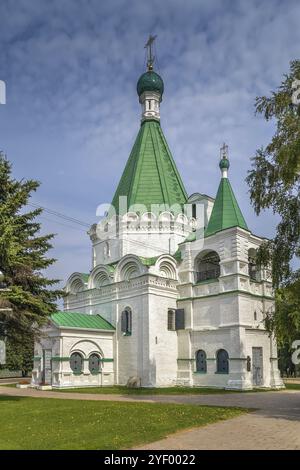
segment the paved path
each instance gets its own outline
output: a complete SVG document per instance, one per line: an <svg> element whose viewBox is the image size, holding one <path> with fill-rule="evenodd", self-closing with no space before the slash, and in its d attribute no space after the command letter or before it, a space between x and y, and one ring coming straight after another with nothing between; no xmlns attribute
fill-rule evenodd
<svg viewBox="0 0 300 470"><path fill-rule="evenodd" d="M40 397L50 398L69 399L130 402L134 401L145 402L178 403L201 405L226 406L235 406L253 408L253 412L232 419L185 431L181 431L159 441L140 447L144 449L192 449L300 449L300 391L289 390L289 391L223 394L215 395L151 395L135 396L73 393L68 393L49 391L40 391L32 389L18 389L0 386L0 395Z"/></svg>

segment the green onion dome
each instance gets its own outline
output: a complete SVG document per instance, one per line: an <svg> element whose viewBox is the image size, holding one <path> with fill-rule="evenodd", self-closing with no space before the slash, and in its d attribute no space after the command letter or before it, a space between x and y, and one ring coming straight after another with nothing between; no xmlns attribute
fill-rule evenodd
<svg viewBox="0 0 300 470"><path fill-rule="evenodd" d="M164 84L162 78L155 72L150 70L141 75L137 83L137 92L140 97L145 91L150 91L157 92L161 95L163 94L164 90Z"/></svg>
<svg viewBox="0 0 300 470"><path fill-rule="evenodd" d="M230 163L228 159L225 157L223 157L220 161L219 166L221 170L224 169L228 169L230 167Z"/></svg>

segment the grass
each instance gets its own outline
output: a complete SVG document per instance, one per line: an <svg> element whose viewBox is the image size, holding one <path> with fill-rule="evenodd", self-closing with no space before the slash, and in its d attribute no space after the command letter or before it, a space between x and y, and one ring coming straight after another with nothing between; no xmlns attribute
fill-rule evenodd
<svg viewBox="0 0 300 470"><path fill-rule="evenodd" d="M10 397L0 396L0 449L28 450L101 449L107 450L124 449L155 441L179 430L200 426L238 416L249 410L238 408L230 408L175 404L131 403L71 400L21 397Z"/></svg>
<svg viewBox="0 0 300 470"><path fill-rule="evenodd" d="M287 390L300 390L300 384L294 383L285 383L285 386Z"/></svg>
<svg viewBox="0 0 300 470"><path fill-rule="evenodd" d="M99 394L110 394L133 395L171 395L194 394L222 394L241 393L241 391L237 390L228 390L215 388L199 387L175 387L153 388L129 388L125 386L119 386L115 386L107 387L87 387L63 389L54 389L54 391L70 393L74 392L78 393ZM254 389L252 390L243 391L242 393L256 392L266 392L272 389Z"/></svg>

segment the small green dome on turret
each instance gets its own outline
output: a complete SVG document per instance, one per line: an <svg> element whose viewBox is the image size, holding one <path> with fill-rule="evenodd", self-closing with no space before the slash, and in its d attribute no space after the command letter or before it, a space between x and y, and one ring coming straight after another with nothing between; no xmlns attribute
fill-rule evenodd
<svg viewBox="0 0 300 470"><path fill-rule="evenodd" d="M225 157L223 157L220 161L219 166L221 170L224 169L228 169L230 167L230 163L228 159Z"/></svg>
<svg viewBox="0 0 300 470"><path fill-rule="evenodd" d="M148 71L142 74L137 83L137 92L140 97L145 91L151 91L160 93L160 95L162 95L164 91L164 84L162 79L157 73L152 70L148 70Z"/></svg>

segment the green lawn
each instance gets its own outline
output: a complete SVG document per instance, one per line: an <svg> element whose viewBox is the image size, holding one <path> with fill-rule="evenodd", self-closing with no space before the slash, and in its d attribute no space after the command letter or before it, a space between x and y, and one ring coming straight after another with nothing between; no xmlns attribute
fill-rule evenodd
<svg viewBox="0 0 300 470"><path fill-rule="evenodd" d="M285 383L285 386L287 390L300 390L300 384L294 383Z"/></svg>
<svg viewBox="0 0 300 470"><path fill-rule="evenodd" d="M234 390L228 390L215 388L197 387L175 387L153 388L129 388L125 386L114 386L108 387L84 387L80 388L60 389L53 389L53 391L72 393L73 392L79 393L100 394L110 394L133 395L170 395L193 394L221 394L240 393L242 391ZM244 391L241 393L251 392L264 392L271 391L268 389L254 389L252 390Z"/></svg>
<svg viewBox="0 0 300 470"><path fill-rule="evenodd" d="M103 402L38 398L0 396L0 449L37 449L124 449L160 439L181 429L195 427L238 416L243 413L248 411L244 409L170 404Z"/></svg>

